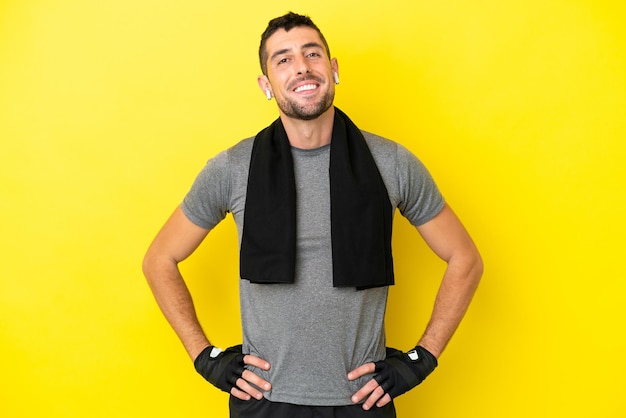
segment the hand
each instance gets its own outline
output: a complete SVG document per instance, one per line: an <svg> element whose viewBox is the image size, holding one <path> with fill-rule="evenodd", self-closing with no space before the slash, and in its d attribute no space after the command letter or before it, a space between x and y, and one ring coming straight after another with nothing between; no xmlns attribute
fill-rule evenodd
<svg viewBox="0 0 626 418"><path fill-rule="evenodd" d="M367 410L374 406L381 407L390 402L394 398L406 392L421 383L437 366L437 359L427 350L421 346L417 346L407 354L392 348L388 348L385 360L372 363L367 363L350 372L348 376L348 380L354 380L362 376L376 372L377 374L352 396L352 400L355 404L366 398L362 408Z"/></svg>
<svg viewBox="0 0 626 418"><path fill-rule="evenodd" d="M194 366L197 372L216 387L242 400L249 400L253 397L260 400L264 395L257 388L267 391L271 389L271 384L249 370L245 369L245 365L250 365L265 370L270 370L270 363L256 356L242 354L242 346L238 345L221 352L213 346L208 346L198 355L194 361Z"/></svg>

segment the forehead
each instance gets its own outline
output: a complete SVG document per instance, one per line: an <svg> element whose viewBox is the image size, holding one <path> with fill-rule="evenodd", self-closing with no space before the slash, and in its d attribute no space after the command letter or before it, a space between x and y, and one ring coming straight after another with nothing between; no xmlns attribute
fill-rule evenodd
<svg viewBox="0 0 626 418"><path fill-rule="evenodd" d="M278 30L267 39L266 44L266 52L270 57L278 51L291 50L296 50L301 48L306 45L319 44L323 49L324 46L320 36L315 29L305 26L298 26L286 31L282 28Z"/></svg>

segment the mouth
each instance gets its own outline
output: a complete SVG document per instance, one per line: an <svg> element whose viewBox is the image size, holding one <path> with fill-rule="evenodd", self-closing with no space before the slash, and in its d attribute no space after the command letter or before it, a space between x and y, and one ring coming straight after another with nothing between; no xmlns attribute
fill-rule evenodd
<svg viewBox="0 0 626 418"><path fill-rule="evenodd" d="M307 84L301 85L295 88L293 91L297 93L303 92L316 90L319 86L320 85L316 84L310 83L311 84Z"/></svg>
<svg viewBox="0 0 626 418"><path fill-rule="evenodd" d="M301 93L305 94L315 92L323 84L323 80L318 78L310 76L304 79L295 80L292 85L291 90L295 93Z"/></svg>

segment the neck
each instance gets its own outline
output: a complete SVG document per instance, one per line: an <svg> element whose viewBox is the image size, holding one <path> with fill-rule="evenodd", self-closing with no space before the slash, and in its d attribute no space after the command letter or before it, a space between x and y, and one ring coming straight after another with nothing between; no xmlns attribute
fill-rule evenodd
<svg viewBox="0 0 626 418"><path fill-rule="evenodd" d="M334 106L331 107L317 118L312 120L302 120L290 118L281 113L281 119L289 140L291 146L302 149L313 149L321 147L331 142L334 120Z"/></svg>

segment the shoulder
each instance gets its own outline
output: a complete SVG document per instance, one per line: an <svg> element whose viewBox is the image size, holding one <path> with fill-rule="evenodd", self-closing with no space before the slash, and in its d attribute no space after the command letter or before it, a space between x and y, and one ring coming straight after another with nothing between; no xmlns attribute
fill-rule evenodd
<svg viewBox="0 0 626 418"><path fill-rule="evenodd" d="M399 144L394 141L366 131L361 131L373 157L378 165L382 165L394 163L397 157L398 148Z"/></svg>
<svg viewBox="0 0 626 418"><path fill-rule="evenodd" d="M226 150L231 158L248 158L249 160L250 155L253 145L255 137L250 137L240 141L231 147Z"/></svg>
<svg viewBox="0 0 626 418"><path fill-rule="evenodd" d="M243 140L242 140L228 148L221 151L209 158L202 171L205 175L211 173L213 176L217 173L228 173L234 170L235 172L244 167L247 169L247 165L249 165L251 151L254 138L248 138Z"/></svg>
<svg viewBox="0 0 626 418"><path fill-rule="evenodd" d="M373 153L376 150L394 149L398 145L395 141L370 132L361 130L361 132L368 145L372 150Z"/></svg>
<svg viewBox="0 0 626 418"><path fill-rule="evenodd" d="M423 165L419 158L411 151L406 147L400 143L390 139L365 131L361 131L371 152L377 163L390 163L391 159L395 164L399 164L403 166L409 166L416 165L421 166Z"/></svg>
<svg viewBox="0 0 626 418"><path fill-rule="evenodd" d="M417 157L403 145L395 141L367 131L361 131L368 146L374 158L378 164L398 163L405 164L417 159Z"/></svg>
<svg viewBox="0 0 626 418"><path fill-rule="evenodd" d="M222 162L230 164L249 161L254 140L254 137L251 137L241 140L235 144L219 153L210 159L209 162L214 161Z"/></svg>
<svg viewBox="0 0 626 418"><path fill-rule="evenodd" d="M363 135L365 140L369 147L372 153L391 153L408 154L412 154L409 150L401 144L391 139L369 132L365 131L361 131Z"/></svg>

